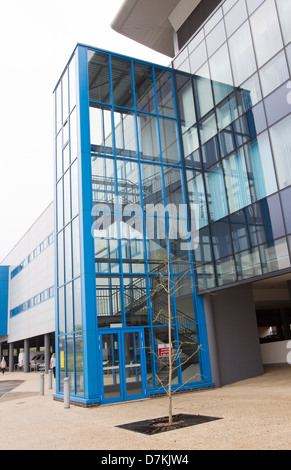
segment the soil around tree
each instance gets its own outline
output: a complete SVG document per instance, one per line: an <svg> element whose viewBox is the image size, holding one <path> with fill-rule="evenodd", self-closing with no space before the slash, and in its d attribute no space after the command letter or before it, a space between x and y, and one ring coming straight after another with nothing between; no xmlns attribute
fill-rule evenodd
<svg viewBox="0 0 291 470"><path fill-rule="evenodd" d="M213 421L222 419L223 418L199 415L185 414L177 414L173 416L173 421L172 425L169 425L168 420L168 416L163 417L159 418L140 421L125 424L117 426L117 427L144 434L152 435L163 432L175 430L186 427L191 426L197 425Z"/></svg>

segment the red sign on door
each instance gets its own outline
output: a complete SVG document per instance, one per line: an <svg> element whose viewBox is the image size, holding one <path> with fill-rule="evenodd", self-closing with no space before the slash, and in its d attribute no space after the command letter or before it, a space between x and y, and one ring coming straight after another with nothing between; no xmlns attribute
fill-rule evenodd
<svg viewBox="0 0 291 470"><path fill-rule="evenodd" d="M169 345L165 344L166 345L159 345L158 349L158 353L159 357L168 357L169 355L170 348ZM173 354L172 347L171 349L171 355Z"/></svg>

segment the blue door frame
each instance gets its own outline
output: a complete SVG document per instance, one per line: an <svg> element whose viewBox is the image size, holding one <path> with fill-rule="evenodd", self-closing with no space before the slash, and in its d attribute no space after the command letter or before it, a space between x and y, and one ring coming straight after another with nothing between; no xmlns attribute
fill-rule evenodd
<svg viewBox="0 0 291 470"><path fill-rule="evenodd" d="M98 331L98 345L100 370L101 398L101 404L114 402L134 400L147 397L146 361L144 335L144 328L107 328ZM108 352L103 348L106 339L112 342L113 352L110 359L108 357ZM117 390L110 396L107 392L108 385L105 384L107 378L112 381L111 386ZM127 338L132 335L133 342L131 347L132 351L129 351ZM132 361L128 364L129 353L137 357L137 361ZM133 385L138 384L136 391L129 392L129 387L130 383ZM138 339L137 348L135 345Z"/></svg>

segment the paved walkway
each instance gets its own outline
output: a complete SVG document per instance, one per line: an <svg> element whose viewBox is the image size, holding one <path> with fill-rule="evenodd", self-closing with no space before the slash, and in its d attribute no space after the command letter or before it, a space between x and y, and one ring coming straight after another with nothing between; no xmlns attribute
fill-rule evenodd
<svg viewBox="0 0 291 470"><path fill-rule="evenodd" d="M217 389L175 395L174 400L174 413L190 413L222 418L222 419L194 426L150 436L122 429L115 426L127 423L167 415L167 397L158 397L137 401L91 408L83 408L72 405L68 408L64 408L64 404L52 399L53 390L48 390L48 377L45 375L45 394L40 396L40 374L35 372L27 374L16 372L0 375L0 384L4 385L4 381L25 380L0 398L0 418L1 434L4 438L5 449L30 450L100 450L104 451L115 450L172 450L291 450L291 367L268 368L263 376L246 380Z"/></svg>

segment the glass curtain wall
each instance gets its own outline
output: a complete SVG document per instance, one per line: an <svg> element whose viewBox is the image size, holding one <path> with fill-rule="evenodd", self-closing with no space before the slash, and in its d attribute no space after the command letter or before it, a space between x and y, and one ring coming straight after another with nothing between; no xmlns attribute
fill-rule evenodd
<svg viewBox="0 0 291 470"><path fill-rule="evenodd" d="M290 2L283 0L226 0L174 60L177 86L184 161L186 169L189 201L200 205L196 223L198 231L196 247L194 251L198 288L201 292L290 267L290 212L286 206L286 195L290 186L291 137L290 94L291 9Z"/></svg>
<svg viewBox="0 0 291 470"><path fill-rule="evenodd" d="M88 48L88 74L91 150L93 231L95 252L97 318L99 331L108 327L129 328L144 328L147 382L149 393L160 390L165 383L167 375L165 360L160 354L162 347L167 347L168 300L162 285L170 281L175 287L171 296L172 325L175 354L175 374L174 381L176 386L196 384L204 380L200 364L199 316L194 305L195 280L190 248L189 222L186 201L186 191L177 116L174 78L172 70ZM200 193L202 189L201 182L193 182L193 191ZM189 113L185 117L188 128L195 125ZM205 207L201 206L201 224L207 219ZM195 128L192 134L195 141Z"/></svg>
<svg viewBox="0 0 291 470"><path fill-rule="evenodd" d="M62 76L54 92L55 100L55 144L56 166L55 176L56 186L55 196L56 212L56 287L57 297L56 301L57 309L56 332L57 370L57 393L63 391L63 381L66 376L70 378L70 390L73 395L84 396L82 322L81 307L80 252L79 208L78 157L77 133L78 115L76 84L76 62L75 55L73 55Z"/></svg>

